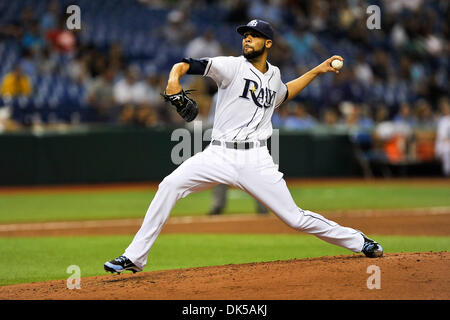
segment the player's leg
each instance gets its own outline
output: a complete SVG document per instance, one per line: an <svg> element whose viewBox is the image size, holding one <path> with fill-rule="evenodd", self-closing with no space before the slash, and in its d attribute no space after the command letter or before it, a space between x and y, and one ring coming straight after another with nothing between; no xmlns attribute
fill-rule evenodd
<svg viewBox="0 0 450 320"><path fill-rule="evenodd" d="M450 146L445 146L445 148L442 157L442 162L443 172L445 176L450 177Z"/></svg>
<svg viewBox="0 0 450 320"><path fill-rule="evenodd" d="M254 185L249 185L243 188L253 196L261 201L283 221L292 228L314 235L325 241L348 249L354 252L360 252L364 243L364 239L358 230L341 226L317 213L299 208L295 203L283 178L274 184L265 183L261 180L252 178L248 180L258 183Z"/></svg>
<svg viewBox="0 0 450 320"><path fill-rule="evenodd" d="M258 214L264 215L269 213L268 209L265 207L263 203L260 202L262 201L256 200L255 199L256 210Z"/></svg>
<svg viewBox="0 0 450 320"><path fill-rule="evenodd" d="M239 172L239 187L260 201L268 208L276 214L280 219L293 228L316 236L325 241L348 249L354 252L361 252L365 241L360 231L350 228L341 226L317 213L299 208L293 199L284 179L276 166L270 158L265 160L263 164L259 165L251 165L247 167Z"/></svg>
<svg viewBox="0 0 450 320"><path fill-rule="evenodd" d="M232 168L224 162L219 164L216 162L217 158L214 153L208 148L203 152L199 153L187 160L161 182L155 195L148 209L141 227L128 247L123 254L134 263L139 269L143 269L146 264L149 252L161 230L168 218L171 211L178 200L185 197L191 193L196 192L210 188L218 183L222 183L226 184L232 182Z"/></svg>
<svg viewBox="0 0 450 320"><path fill-rule="evenodd" d="M210 215L214 215L221 214L225 208L227 200L228 186L224 184L217 184L212 190L212 207L209 213Z"/></svg>

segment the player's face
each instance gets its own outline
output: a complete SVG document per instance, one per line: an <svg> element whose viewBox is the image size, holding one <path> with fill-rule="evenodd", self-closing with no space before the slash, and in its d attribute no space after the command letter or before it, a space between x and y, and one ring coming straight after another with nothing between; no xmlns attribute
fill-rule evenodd
<svg viewBox="0 0 450 320"><path fill-rule="evenodd" d="M249 60L254 59L262 55L268 47L267 43L271 41L266 39L263 36L256 32L252 31L249 31L244 34L242 42L242 48L244 57Z"/></svg>

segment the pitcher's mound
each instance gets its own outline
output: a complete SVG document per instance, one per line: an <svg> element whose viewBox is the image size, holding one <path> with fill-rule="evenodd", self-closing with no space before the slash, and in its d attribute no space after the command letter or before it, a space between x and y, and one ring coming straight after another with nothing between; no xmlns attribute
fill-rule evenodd
<svg viewBox="0 0 450 320"><path fill-rule="evenodd" d="M380 299L450 299L450 252L422 252L420 253L391 253L377 259L370 259L360 255L355 255L292 260L184 269L91 277L81 279L81 289L67 289L65 280L7 286L0 288L0 299L85 299L108 300L113 299L198 300L310 300L323 299L327 300Z"/></svg>

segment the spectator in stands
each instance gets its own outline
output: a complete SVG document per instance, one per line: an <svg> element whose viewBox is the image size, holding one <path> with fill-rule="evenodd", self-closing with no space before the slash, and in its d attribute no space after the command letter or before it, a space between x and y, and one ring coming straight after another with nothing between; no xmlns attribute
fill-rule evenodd
<svg viewBox="0 0 450 320"><path fill-rule="evenodd" d="M232 24L234 24L238 25L249 21L248 10L249 6L249 2L245 0L238 0L236 1L232 1L229 3L230 7L228 10L228 14L226 16L226 21Z"/></svg>
<svg viewBox="0 0 450 320"><path fill-rule="evenodd" d="M415 153L416 159L423 162L432 161L435 157L435 153L436 123L436 118L432 110L430 105L427 101L423 100L419 100L416 105L415 111L417 117L417 121L414 132Z"/></svg>
<svg viewBox="0 0 450 320"><path fill-rule="evenodd" d="M371 85L369 84L373 82L373 73L369 63L367 63L365 56L363 53L359 53L354 67L354 74L356 78L356 80L361 82L365 85Z"/></svg>
<svg viewBox="0 0 450 320"><path fill-rule="evenodd" d="M16 65L13 70L4 77L1 85L0 92L3 97L11 97L24 96L28 96L32 94L32 87L30 78L25 74L24 74L20 65Z"/></svg>
<svg viewBox="0 0 450 320"><path fill-rule="evenodd" d="M360 15L358 19L353 20L351 25L346 32L342 32L338 26L334 23L328 27L332 34L334 33L336 37L343 38L347 39L360 48L362 48L367 51L373 50L373 46L370 40L369 33L371 30L368 29L366 23L366 19L364 15ZM334 2L334 6L338 6L338 2ZM330 18L334 16L334 14L330 14ZM329 23L334 19L330 19ZM380 31L382 32L382 28Z"/></svg>
<svg viewBox="0 0 450 320"><path fill-rule="evenodd" d="M273 127L278 129L283 127L284 126L284 122L287 115L286 108L284 107L280 108L276 108L274 111L272 118L272 123Z"/></svg>
<svg viewBox="0 0 450 320"><path fill-rule="evenodd" d="M118 122L119 113L119 109L114 94L114 90L115 70L111 68L105 70L101 76L97 77L89 88L87 95L89 104L96 110L98 117L99 121L113 124Z"/></svg>
<svg viewBox="0 0 450 320"><path fill-rule="evenodd" d="M163 104L163 100L161 97L160 92L161 94L162 81L161 79L156 72L150 72L147 76L144 84L145 86L145 96L144 101L149 105L154 108L156 108L162 105Z"/></svg>
<svg viewBox="0 0 450 320"><path fill-rule="evenodd" d="M436 146L435 149L436 155L442 162L442 169L445 176L450 177L450 103L448 97L441 98L439 104L440 114L437 126Z"/></svg>
<svg viewBox="0 0 450 320"><path fill-rule="evenodd" d="M295 60L293 56L291 48L284 38L280 37L277 41L277 45L272 47L269 53L269 60L272 65L276 65L280 67L282 74L296 74L296 65Z"/></svg>
<svg viewBox="0 0 450 320"><path fill-rule="evenodd" d="M379 48L375 51L374 55L374 59L372 65L372 70L376 78L381 81L386 80L387 80L388 76L388 72L390 68L390 63L388 54L383 50L383 49Z"/></svg>
<svg viewBox="0 0 450 320"><path fill-rule="evenodd" d="M21 41L26 30L30 28L32 24L36 21L33 10L32 6L26 6L21 12L19 17L16 18L4 25L0 25L0 38L13 39L19 42Z"/></svg>
<svg viewBox="0 0 450 320"><path fill-rule="evenodd" d="M21 39L23 35L24 29L19 20L15 20L3 25L0 25L0 38L1 40L6 39L4 40L12 39L17 40Z"/></svg>
<svg viewBox="0 0 450 320"><path fill-rule="evenodd" d="M42 33L44 34L49 30L55 29L58 25L58 23L60 20L60 9L59 2L55 0L54 0L50 2L50 3L47 10L42 16L40 20L40 28Z"/></svg>
<svg viewBox="0 0 450 320"><path fill-rule="evenodd" d="M88 62L89 56L79 51L69 63L65 66L67 74L77 83L81 84L84 83L89 85L89 81L93 78L89 72L88 67ZM103 74L106 69L105 67L101 70L104 72L99 75Z"/></svg>
<svg viewBox="0 0 450 320"><path fill-rule="evenodd" d="M304 11L300 10L296 10L294 11L296 15L297 21L308 20L308 23L311 27L312 31L316 33L320 33L326 31L328 27L329 19L329 9L328 5L322 1L314 1L310 4L309 15L305 15Z"/></svg>
<svg viewBox="0 0 450 320"><path fill-rule="evenodd" d="M394 117L394 122L399 123L403 123L409 126L413 127L416 125L417 121L416 117L412 114L412 112L410 104L406 102L403 102L400 107L398 112Z"/></svg>
<svg viewBox="0 0 450 320"><path fill-rule="evenodd" d="M343 117L341 120L341 124L345 126L349 129L352 128L358 128L357 123L358 125L358 120L354 111L354 107L353 103L345 101L339 104L339 109Z"/></svg>
<svg viewBox="0 0 450 320"><path fill-rule="evenodd" d="M419 100L416 105L415 110L417 120L416 125L417 128L424 129L432 129L434 130L436 126L436 119L434 114L429 103L425 100Z"/></svg>
<svg viewBox="0 0 450 320"><path fill-rule="evenodd" d="M305 57L314 53L323 56L327 54L326 50L322 47L316 36L307 30L306 26L298 26L286 34L285 39L292 49L296 59L301 59Z"/></svg>
<svg viewBox="0 0 450 320"><path fill-rule="evenodd" d="M400 57L398 69L398 77L403 80L408 81L412 81L412 71L411 73L412 68L412 64L411 59L407 56L403 56L401 57Z"/></svg>
<svg viewBox="0 0 450 320"><path fill-rule="evenodd" d="M21 43L23 47L24 48L34 53L39 53L42 48L44 44L44 41L42 37L40 32L38 23L37 22L33 22L29 28L30 29L26 29L22 38L22 42Z"/></svg>
<svg viewBox="0 0 450 320"><path fill-rule="evenodd" d="M327 108L323 111L322 116L322 122L323 126L329 129L338 129L342 128L342 127L339 122L339 115L337 111L335 109L331 108Z"/></svg>
<svg viewBox="0 0 450 320"><path fill-rule="evenodd" d="M142 106L137 109L135 116L135 125L143 127L156 127L161 125L157 112L157 110L153 108L143 107Z"/></svg>
<svg viewBox="0 0 450 320"><path fill-rule="evenodd" d="M85 65L88 73L89 77L95 78L103 73L105 69L109 67L108 63L108 59L104 53L94 46L91 45L83 48L85 50L78 50L78 54L81 58L80 62ZM119 69L115 69L119 72L122 71Z"/></svg>
<svg viewBox="0 0 450 320"><path fill-rule="evenodd" d="M364 103L362 104L356 104L355 107L355 112L356 112L359 119L359 122L362 129L367 131L372 130L375 124L371 112L372 111L368 105Z"/></svg>
<svg viewBox="0 0 450 320"><path fill-rule="evenodd" d="M120 72L122 72L126 70L127 61L126 60L123 53L123 49L122 45L118 42L114 42L114 43L110 45L108 53L107 64L109 67L119 71Z"/></svg>
<svg viewBox="0 0 450 320"><path fill-rule="evenodd" d="M165 110L165 105L162 99L160 94L162 85L161 84L161 79L156 72L150 72L147 76L144 84L145 90L144 88L145 96L142 103L138 105L136 112L136 119L135 121L137 125L147 127L152 127L161 124L160 120L164 115L167 110Z"/></svg>
<svg viewBox="0 0 450 320"><path fill-rule="evenodd" d="M423 96L431 105L436 106L439 104L440 99L448 94L448 71L446 76L442 69L440 70L435 70L433 74L428 77L424 77L423 81L420 84L421 88L423 88Z"/></svg>
<svg viewBox="0 0 450 320"><path fill-rule="evenodd" d="M375 147L378 154L380 155L385 154L386 160L392 163L396 163L404 161L408 159L408 154L411 147L411 143L413 136L412 128L404 123L395 123L391 121L382 121L376 124L374 132L375 142Z"/></svg>
<svg viewBox="0 0 450 320"><path fill-rule="evenodd" d="M165 41L166 41L172 45L184 45L193 38L194 32L194 28L187 18L186 12L179 10L173 10L169 12L167 19L168 19L167 24L163 26L162 31L162 35Z"/></svg>
<svg viewBox="0 0 450 320"><path fill-rule="evenodd" d="M28 76L32 76L36 75L38 71L38 67L35 61L34 55L30 49L24 49L19 63L24 74L27 74Z"/></svg>
<svg viewBox="0 0 450 320"><path fill-rule="evenodd" d="M392 28L389 37L390 41L395 48L400 50L402 46L408 41L408 37L405 30L403 23L403 20L399 19L398 19Z"/></svg>
<svg viewBox="0 0 450 320"><path fill-rule="evenodd" d="M125 77L117 82L114 86L114 97L116 101L121 107L121 112L120 119L121 123L129 125L133 125L135 123L136 113L141 104L145 103L146 95L146 88L144 83L139 80L140 70L135 66L131 66L127 71Z"/></svg>
<svg viewBox="0 0 450 320"><path fill-rule="evenodd" d="M295 130L306 130L314 128L317 124L316 119L309 114L307 110L305 105L301 103L291 102L284 108L287 108L287 115L284 121L283 126L284 129Z"/></svg>
<svg viewBox="0 0 450 320"><path fill-rule="evenodd" d="M176 59L181 50L187 49L190 56L234 55L232 47L227 46L228 37L216 33L222 51L218 53L217 45L202 37L192 41L196 25L201 30L212 21L198 21L207 5L217 6L221 14L210 18L221 30L250 21L249 13L255 13L273 23L279 22L277 44L272 50L269 61L280 68L285 77L286 82L292 79L302 67L306 68L325 51L335 46L342 51L347 63L337 77L316 79L312 87L304 92L307 100L318 114L324 115L321 109L325 106L337 106L342 101L366 102L375 104L379 102L391 108L398 105L399 101L413 101L423 97L433 109L438 104L439 98L446 95L448 90L447 60L449 31L446 12L441 2L432 4L422 0L403 0L381 1L385 12L380 30L368 30L365 21L367 17L363 10L371 2L367 0L352 1L342 4L338 1L315 0L295 1L276 0L202 1L198 4L188 0L182 0L175 10L170 10L166 20L151 21L151 29L161 31L158 39L149 37L148 42L158 41L157 54L165 55L164 47L169 47L171 53L166 60ZM115 20L105 19L94 21L97 5L82 7L84 37L79 41L77 32L66 30L64 13L60 0L49 0L47 10L42 12L40 2L19 0L9 6L4 4L0 29L0 43L0 76L11 69L13 63L22 60L22 71L33 79L34 65L38 68L38 74L54 75L60 85L59 77L69 75L76 85L89 85L89 80L103 77L106 68L111 67L121 74L125 74L128 66L135 59L154 59L154 50L142 51L136 57L130 41L122 37L116 39L117 29L130 27L145 30L144 25L139 17L130 23L127 18ZM416 124L411 107L407 110L402 106L395 118L396 123ZM285 108L274 111L273 123L275 127L283 125ZM145 0L150 9L168 8L166 1L161 0L157 2ZM423 108L421 125L429 126L431 109ZM31 50L32 56L23 60L21 54L23 49ZM213 97L215 85L212 80L213 84L204 95ZM115 9L125 10L129 7L120 2ZM64 58L70 58L61 64L60 55L69 52ZM97 23L101 25L97 30L86 28ZM103 39L100 35L103 28L108 31ZM171 122L170 117L163 115L164 121ZM190 12L195 13L195 19L189 18ZM164 108L170 115L172 109ZM180 119L175 112L175 121ZM36 32L39 26L41 34Z"/></svg>
<svg viewBox="0 0 450 320"><path fill-rule="evenodd" d="M343 2L338 14L337 21L339 28L343 31L348 32L349 29L353 26L355 22L357 22L359 14L358 9L360 8L352 8L349 2ZM333 7L331 8L334 8L334 4L332 5Z"/></svg>
<svg viewBox="0 0 450 320"><path fill-rule="evenodd" d="M389 112L385 104L379 104L376 106L375 117L375 125L389 120Z"/></svg>
<svg viewBox="0 0 450 320"><path fill-rule="evenodd" d="M18 131L17 130L21 127L19 123L13 119L12 115L11 108L10 106L4 106L0 105L0 134L4 132Z"/></svg>
<svg viewBox="0 0 450 320"><path fill-rule="evenodd" d="M279 2L267 0L252 0L248 9L249 16L254 17L258 17L263 20L269 21L276 27L280 26L282 22L283 16L283 10Z"/></svg>
<svg viewBox="0 0 450 320"><path fill-rule="evenodd" d="M374 125L373 121L367 114L368 110L363 110L363 107L359 105L354 103L349 102L345 102L340 105L341 111L344 115L344 123L346 127L350 130L354 132L363 131L368 131L373 129Z"/></svg>
<svg viewBox="0 0 450 320"><path fill-rule="evenodd" d="M204 57L214 57L222 55L221 44L217 41L213 31L207 28L202 35L190 41L187 46L185 53L186 57L196 58L198 59Z"/></svg>
<svg viewBox="0 0 450 320"><path fill-rule="evenodd" d="M46 38L51 45L53 49L63 54L73 54L77 47L77 39L75 33L71 30L67 30L65 27L66 21L64 15L60 19L58 24L56 28L50 29L45 34Z"/></svg>
<svg viewBox="0 0 450 320"><path fill-rule="evenodd" d="M376 149L374 152L380 155L384 154L387 162L396 163L409 160L414 143L414 133L413 129L416 122L414 117L412 117L410 105L405 102L401 106L398 114L390 121L388 112L384 106L378 106L376 116L376 124L374 132L375 145Z"/></svg>
<svg viewBox="0 0 450 320"><path fill-rule="evenodd" d="M57 59L57 54L51 50L48 46L44 46L41 52L36 57L37 61L38 73L42 75L43 74L55 74L59 73L59 67Z"/></svg>

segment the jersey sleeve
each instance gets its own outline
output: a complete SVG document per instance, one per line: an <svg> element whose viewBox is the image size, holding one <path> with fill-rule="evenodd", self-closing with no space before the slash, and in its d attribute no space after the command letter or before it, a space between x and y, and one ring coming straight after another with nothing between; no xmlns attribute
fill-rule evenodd
<svg viewBox="0 0 450 320"><path fill-rule="evenodd" d="M216 82L219 87L225 87L232 82L236 73L238 66L238 64L235 57L227 57L221 56L219 57L209 58L209 60L203 75L212 78Z"/></svg>
<svg viewBox="0 0 450 320"><path fill-rule="evenodd" d="M280 77L279 83L279 87L276 95L275 102L275 108L279 107L281 104L287 100L289 94L288 89L286 84L281 81L281 79Z"/></svg>

